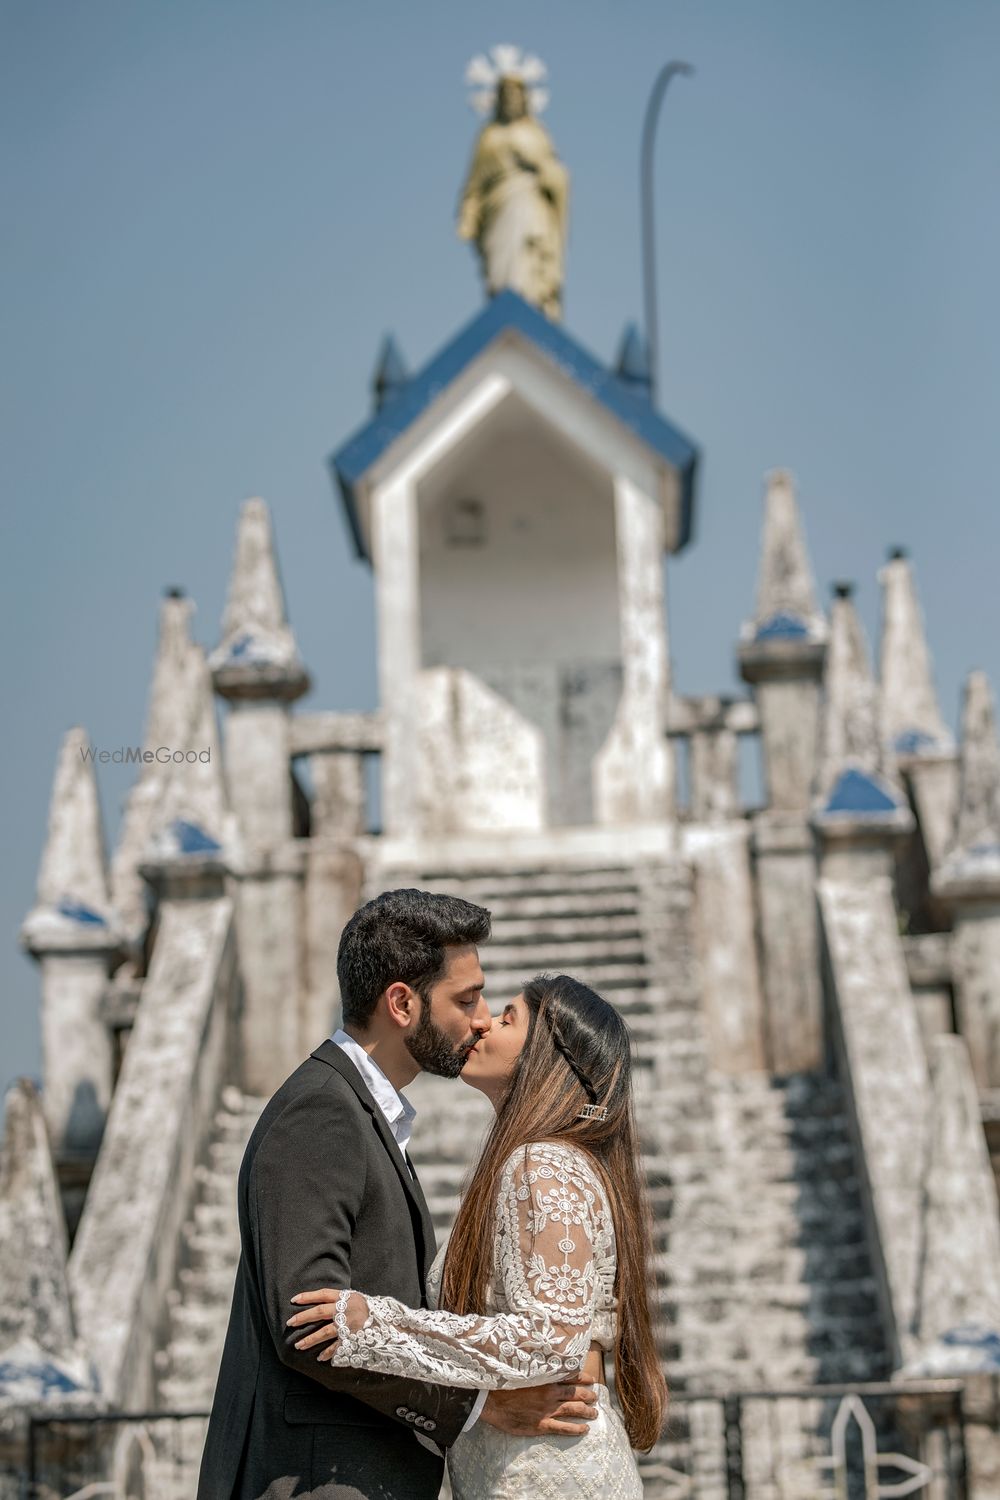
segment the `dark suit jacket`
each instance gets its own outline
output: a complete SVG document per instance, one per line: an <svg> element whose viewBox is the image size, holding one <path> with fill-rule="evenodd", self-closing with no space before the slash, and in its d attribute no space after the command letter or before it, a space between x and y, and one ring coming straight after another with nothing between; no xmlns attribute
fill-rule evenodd
<svg viewBox="0 0 1000 1500"><path fill-rule="evenodd" d="M267 1104L248 1144L237 1182L241 1249L229 1324L201 1468L197 1500L336 1500L349 1494L353 1500L430 1500L438 1494L444 1461L416 1440L415 1428L445 1448L454 1442L470 1413L477 1393L316 1362L317 1349L296 1352L294 1342L303 1332L284 1326L295 1309L289 1299L299 1290L346 1287L394 1297L411 1306L426 1306L425 1275L435 1252L434 1231L419 1184L410 1175L390 1129L354 1065L340 1047L327 1040L291 1075Z"/></svg>

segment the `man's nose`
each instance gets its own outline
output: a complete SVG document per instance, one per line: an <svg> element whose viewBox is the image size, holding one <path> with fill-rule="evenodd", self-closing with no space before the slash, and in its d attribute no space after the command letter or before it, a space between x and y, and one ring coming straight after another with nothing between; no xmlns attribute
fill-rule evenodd
<svg viewBox="0 0 1000 1500"><path fill-rule="evenodd" d="M493 1019L484 1001L482 1001L476 1012L472 1023L473 1029L477 1031L480 1035L486 1035L490 1030L493 1023Z"/></svg>

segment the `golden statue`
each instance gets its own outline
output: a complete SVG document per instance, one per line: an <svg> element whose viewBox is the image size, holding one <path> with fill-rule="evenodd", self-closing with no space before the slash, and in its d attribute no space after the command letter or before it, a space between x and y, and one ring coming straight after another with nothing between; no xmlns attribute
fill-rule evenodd
<svg viewBox="0 0 1000 1500"><path fill-rule="evenodd" d="M510 287L553 319L560 318L568 207L569 174L557 156L551 139L533 111L543 109L547 96L543 90L534 86L546 70L536 57L524 58L516 47L494 47L490 58L478 57L468 66L467 81L484 86L472 97L476 108L493 110L493 117L481 130L461 200L457 227L459 238L476 241L488 295Z"/></svg>

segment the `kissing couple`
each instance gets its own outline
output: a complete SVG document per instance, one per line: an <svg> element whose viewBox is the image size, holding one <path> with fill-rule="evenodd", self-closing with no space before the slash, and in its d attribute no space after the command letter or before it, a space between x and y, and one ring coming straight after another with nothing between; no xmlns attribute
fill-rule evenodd
<svg viewBox="0 0 1000 1500"><path fill-rule="evenodd" d="M629 1032L615 1009L586 985L568 976L539 976L491 1018L477 946L490 937L490 912L453 896L397 889L368 902L346 924L337 954L344 1026L305 1060L267 1103L246 1149L238 1180L241 1257L200 1475L199 1500L435 1500L446 1458L454 1500L512 1500L535 1496L639 1500L643 1488L632 1450L649 1450L660 1435L667 1395L657 1356L651 1316L649 1223L633 1110ZM450 1239L437 1255L433 1225L407 1148L416 1112L400 1091L422 1071L464 1082L489 1097L496 1116L468 1179ZM616 1403L609 1396L604 1360L613 1357Z"/></svg>

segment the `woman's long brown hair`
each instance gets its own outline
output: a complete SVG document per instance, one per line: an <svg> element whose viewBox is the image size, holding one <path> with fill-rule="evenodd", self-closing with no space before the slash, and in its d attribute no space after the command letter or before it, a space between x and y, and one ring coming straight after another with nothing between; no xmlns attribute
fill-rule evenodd
<svg viewBox="0 0 1000 1500"><path fill-rule="evenodd" d="M585 1150L598 1166L611 1207L616 1239L617 1330L614 1361L616 1391L632 1448L647 1452L660 1437L667 1401L667 1388L658 1362L651 1310L651 1224L632 1102L630 1035L619 1013L597 993L568 975L538 976L523 989L529 1012L529 1029L479 1160L469 1175L443 1267L441 1306L457 1313L484 1313L492 1263L497 1192L502 1166L513 1150L539 1141L563 1141ZM607 1106L607 1120L576 1118L588 1102Z"/></svg>

